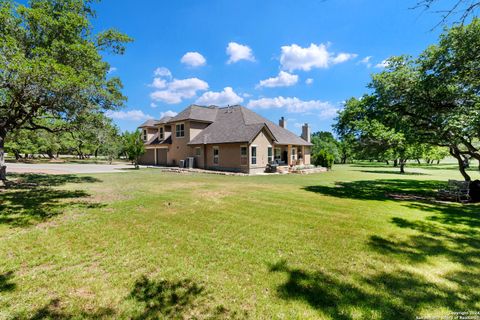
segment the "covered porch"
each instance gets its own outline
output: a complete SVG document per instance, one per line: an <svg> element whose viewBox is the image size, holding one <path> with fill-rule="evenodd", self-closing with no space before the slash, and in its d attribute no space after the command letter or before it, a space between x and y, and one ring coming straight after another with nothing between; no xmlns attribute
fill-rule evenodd
<svg viewBox="0 0 480 320"><path fill-rule="evenodd" d="M274 152L274 156L273 158L274 162L280 166L310 165L310 146L287 144L289 145L280 145L278 144L273 146Z"/></svg>

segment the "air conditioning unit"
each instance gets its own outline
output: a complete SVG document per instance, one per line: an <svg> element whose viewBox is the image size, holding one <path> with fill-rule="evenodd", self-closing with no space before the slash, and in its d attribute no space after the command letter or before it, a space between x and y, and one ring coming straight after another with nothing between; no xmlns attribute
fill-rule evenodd
<svg viewBox="0 0 480 320"><path fill-rule="evenodd" d="M186 167L190 169L193 169L194 168L194 164L195 158L193 157L188 157L187 160Z"/></svg>

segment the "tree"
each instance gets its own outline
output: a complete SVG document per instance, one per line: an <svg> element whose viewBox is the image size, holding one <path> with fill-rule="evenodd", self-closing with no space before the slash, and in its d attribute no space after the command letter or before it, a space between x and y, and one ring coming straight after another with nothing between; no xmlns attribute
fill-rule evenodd
<svg viewBox="0 0 480 320"><path fill-rule="evenodd" d="M141 155L145 153L145 148L143 140L141 138L141 132L137 131L130 132L126 131L123 135L123 143L128 159L134 163L136 169L140 168L139 167L138 162Z"/></svg>
<svg viewBox="0 0 480 320"><path fill-rule="evenodd" d="M313 161L314 165L319 166L321 166L330 169L332 168L335 158L333 154L327 150L323 149L313 154Z"/></svg>
<svg viewBox="0 0 480 320"><path fill-rule="evenodd" d="M333 155L336 162L340 162L340 153L338 149L338 143L331 132L323 131L319 131L321 132L316 132L312 134L311 139L311 143L313 144L312 149L312 154L315 154L322 150L326 150Z"/></svg>
<svg viewBox="0 0 480 320"><path fill-rule="evenodd" d="M114 54L123 54L126 45L131 39L115 30L110 29L96 35L92 34L92 25L90 20L95 14L91 7L92 0L30 0L28 7L5 0L0 0L0 77L0 181L6 181L6 169L4 159L4 142L7 135L21 128L36 130L40 128L51 130L50 128L42 126L39 120L49 118L62 119L68 122L77 117L80 113L98 110L114 109L120 106L126 98L120 92L122 85L119 78L106 76L110 67L102 58L101 53L107 51Z"/></svg>
<svg viewBox="0 0 480 320"><path fill-rule="evenodd" d="M480 149L475 144L480 135L480 19L475 19L467 26L456 26L442 34L438 45L429 46L417 59L405 56L389 58L386 70L373 76L370 86L373 92L371 103L369 107L372 113L379 115L387 115L382 117L382 123L391 128L396 128L400 122L404 127L404 132L409 136L413 136L421 143L448 148L451 155L456 158L459 165L459 169L465 180L471 180L464 167L465 158L472 158L480 160Z"/></svg>
<svg viewBox="0 0 480 320"><path fill-rule="evenodd" d="M340 137L349 137L349 139L356 139L356 151L360 158L365 159L373 159L385 161L394 160L395 164L399 164L400 172L404 173L407 160L412 158L415 148L418 143L414 135L409 134L408 126L402 118L395 115L384 112L378 112L376 97L372 95L365 95L361 99L353 98L346 101L344 108L339 114L337 118L337 122L334 127Z"/></svg>
<svg viewBox="0 0 480 320"><path fill-rule="evenodd" d="M418 0L418 1L415 7L416 9L421 8L427 11L433 10L441 15L441 21L437 25L445 24L445 23L452 18L455 19L453 23L459 23L464 24L467 18L475 14L480 8L480 1L470 0L456 0L449 6L436 9L436 5L441 1L437 0Z"/></svg>

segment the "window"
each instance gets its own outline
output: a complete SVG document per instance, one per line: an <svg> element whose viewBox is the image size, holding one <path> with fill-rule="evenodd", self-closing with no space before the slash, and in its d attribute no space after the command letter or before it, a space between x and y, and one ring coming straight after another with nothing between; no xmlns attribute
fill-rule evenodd
<svg viewBox="0 0 480 320"><path fill-rule="evenodd" d="M176 137L184 137L185 135L185 125L183 124L176 124Z"/></svg>
<svg viewBox="0 0 480 320"><path fill-rule="evenodd" d="M200 156L201 154L201 148L200 147L196 147L195 150L195 154L196 156Z"/></svg>
<svg viewBox="0 0 480 320"><path fill-rule="evenodd" d="M217 165L219 164L219 148L217 147L213 147L213 163Z"/></svg>
<svg viewBox="0 0 480 320"><path fill-rule="evenodd" d="M164 129L165 128L161 127L159 129L159 139L162 140L164 139Z"/></svg>
<svg viewBox="0 0 480 320"><path fill-rule="evenodd" d="M291 151L291 159L292 161L296 161L296 148L292 148Z"/></svg>
<svg viewBox="0 0 480 320"><path fill-rule="evenodd" d="M143 131L143 140L146 141L147 139L147 131L145 128Z"/></svg>
<svg viewBox="0 0 480 320"><path fill-rule="evenodd" d="M273 163L273 150L271 146L269 146L268 149L268 163Z"/></svg>
<svg viewBox="0 0 480 320"><path fill-rule="evenodd" d="M256 146L252 146L251 149L251 164L253 165L257 164L257 148Z"/></svg>
<svg viewBox="0 0 480 320"><path fill-rule="evenodd" d="M274 151L274 159L280 161L281 161L281 148L275 148Z"/></svg>
<svg viewBox="0 0 480 320"><path fill-rule="evenodd" d="M240 147L241 165L248 165L248 151L247 146L242 146Z"/></svg>

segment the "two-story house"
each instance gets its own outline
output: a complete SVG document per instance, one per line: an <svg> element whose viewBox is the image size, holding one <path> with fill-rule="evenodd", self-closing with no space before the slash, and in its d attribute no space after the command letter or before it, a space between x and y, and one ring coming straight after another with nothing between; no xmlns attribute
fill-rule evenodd
<svg viewBox="0 0 480 320"><path fill-rule="evenodd" d="M253 173L264 172L268 163L277 163L281 165L310 165L310 130L307 124L303 125L301 138L286 129L286 120L282 117L277 125L254 112L242 106L221 107L191 105L174 117L165 117L159 120L148 120L139 127L142 131L142 138L145 143L146 153L140 158L140 163L146 165L173 166L179 166L181 162L193 157L194 167L213 170Z"/></svg>

